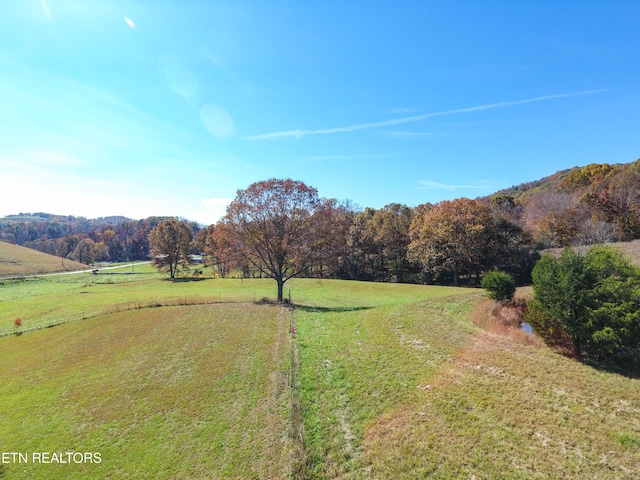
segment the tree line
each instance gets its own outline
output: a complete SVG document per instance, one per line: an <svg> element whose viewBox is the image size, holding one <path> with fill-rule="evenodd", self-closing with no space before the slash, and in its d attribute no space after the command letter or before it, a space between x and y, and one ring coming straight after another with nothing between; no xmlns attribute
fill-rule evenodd
<svg viewBox="0 0 640 480"><path fill-rule="evenodd" d="M319 197L317 190L301 182L288 179L271 179L252 184L246 189L238 191L224 218L190 237L183 236L182 263L187 265L189 252L198 251L206 255L208 265L222 278L238 271L245 276L267 276L277 280L279 301L285 281L295 276L380 281L476 285L484 271L497 269L508 272L521 283L527 282L538 254L530 234L504 216L499 210L475 200L465 198L414 207L393 203L379 209L367 208L360 210L345 202ZM151 253L157 266L167 267L172 275L181 265L167 246L180 242L178 232L185 230L186 222L168 218L161 224L166 232L172 232L173 240L164 239L162 247L158 238L159 226L152 232Z"/></svg>
<svg viewBox="0 0 640 480"><path fill-rule="evenodd" d="M560 172L541 180L503 190L491 196L474 200L465 199L409 207L395 202L380 209L358 208L349 202L318 198L314 218L331 225L330 244L323 245L324 257L305 268L303 275L360 280L429 283L475 284L481 271L495 267L513 273L519 283L528 282L536 251L547 248L600 243L640 238L640 160L627 164L593 164ZM0 240L24 246L80 262L144 260L150 258L149 232L167 217L149 217L140 221L121 217L106 217L97 219L36 213L9 216L0 220ZM209 253L217 274L224 276L239 268L245 275L260 274L260 269L248 262L242 262L234 252L237 247L229 243L229 221L224 220L208 227L184 220L191 228L195 241L192 253ZM466 228L479 218L490 219Z"/></svg>
<svg viewBox="0 0 640 480"><path fill-rule="evenodd" d="M86 264L97 262L146 260L150 259L149 235L152 229L167 217L150 217L136 221L125 217L106 217L95 219L87 219L83 217L64 216L41 213L13 215L0 219L0 240L30 248L49 254L71 259ZM202 227L195 222L186 222L195 233Z"/></svg>

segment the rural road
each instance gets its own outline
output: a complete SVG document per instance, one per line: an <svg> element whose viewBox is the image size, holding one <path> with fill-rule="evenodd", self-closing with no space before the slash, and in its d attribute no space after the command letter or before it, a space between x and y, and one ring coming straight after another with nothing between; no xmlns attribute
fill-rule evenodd
<svg viewBox="0 0 640 480"><path fill-rule="evenodd" d="M28 278L41 277L61 275L67 275L92 272L95 270L101 271L103 270L107 270L130 267L131 266L135 267L135 266L147 264L151 263L151 261L144 261L142 262L130 263L114 266L103 267L72 271L56 272L52 273L40 274L13 276L0 277L0 279L8 280L13 279Z"/></svg>

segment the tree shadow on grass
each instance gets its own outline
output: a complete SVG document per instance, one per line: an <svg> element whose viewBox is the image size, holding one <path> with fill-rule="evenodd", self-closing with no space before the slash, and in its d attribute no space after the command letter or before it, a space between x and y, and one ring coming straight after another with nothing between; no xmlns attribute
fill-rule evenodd
<svg viewBox="0 0 640 480"><path fill-rule="evenodd" d="M588 366L593 368L596 370L620 375L632 379L640 379L640 364L634 362L634 363L627 365L621 365L618 363L614 363L598 362L586 360L583 363Z"/></svg>
<svg viewBox="0 0 640 480"><path fill-rule="evenodd" d="M209 280L208 278L200 277L184 277L180 278L166 278L162 280L174 283L180 283L197 282L202 281Z"/></svg>
<svg viewBox="0 0 640 480"><path fill-rule="evenodd" d="M310 306L298 304L294 304L294 308L307 312L324 313L335 313L357 311L371 309L375 307L369 306L343 307L332 307Z"/></svg>
<svg viewBox="0 0 640 480"><path fill-rule="evenodd" d="M132 275L142 275L145 273L141 272L106 272L100 271L95 275L102 276L120 276L127 275L125 276Z"/></svg>

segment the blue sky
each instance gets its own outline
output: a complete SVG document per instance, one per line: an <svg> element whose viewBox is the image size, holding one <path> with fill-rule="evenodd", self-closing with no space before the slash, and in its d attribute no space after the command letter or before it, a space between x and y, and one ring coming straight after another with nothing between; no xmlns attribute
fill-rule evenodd
<svg viewBox="0 0 640 480"><path fill-rule="evenodd" d="M310 1L228 2L179 0L117 1L21 0L3 8L0 24L0 215L37 211L91 217L119 215L141 218L151 215L177 215L207 224L215 221L238 190L262 179L291 177L318 188L320 196L348 199L360 206L378 208L393 202L414 205L465 196L473 198L578 165L629 162L640 158L640 3L636 1L538 1L534 2L478 1Z"/></svg>

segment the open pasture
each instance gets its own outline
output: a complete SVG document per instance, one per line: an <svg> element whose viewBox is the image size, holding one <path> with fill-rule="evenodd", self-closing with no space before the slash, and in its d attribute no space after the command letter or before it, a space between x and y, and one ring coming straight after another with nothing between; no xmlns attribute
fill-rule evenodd
<svg viewBox="0 0 640 480"><path fill-rule="evenodd" d="M325 311L297 313L298 380L303 416L304 454L297 465L300 478L452 478L567 478L640 478L640 380L595 370L560 356L544 348L478 329L468 322L469 312L477 297L467 294L353 312Z"/></svg>
<svg viewBox="0 0 640 480"><path fill-rule="evenodd" d="M176 478L285 478L289 470L288 437L288 394L289 310L265 306L225 304L221 305L168 307L120 312L80 322L70 322L58 328L41 330L20 336L0 338L0 360L4 367L0 374L0 448L6 452L99 452L101 464L19 464L3 465L6 478L97 478L171 479Z"/></svg>
<svg viewBox="0 0 640 480"><path fill-rule="evenodd" d="M482 330L471 323L468 316L482 294L480 290L296 278L289 286L296 308L254 304L254 299L274 298L276 284L271 280L210 279L172 282L144 268L131 275L78 275L10 283L0 286L2 329L9 334L14 316L22 314L25 324L58 312L62 325L0 338L0 435L2 451L101 451L103 461L97 465L1 465L5 478L531 478L636 478L640 476L640 380L597 371L538 347ZM82 309L108 309L118 304L124 308L82 320Z"/></svg>
<svg viewBox="0 0 640 480"><path fill-rule="evenodd" d="M246 302L255 302L265 298L273 300L275 296L275 282L269 279L252 279L193 277L171 280L165 275L157 273L150 265L131 266L124 264L121 268L93 274L83 273L2 281L0 285L0 336L13 333L13 322L16 317L22 318L24 331L54 326L71 321L96 317L104 314L156 306ZM464 290L429 288L413 285L396 285L375 283L302 279L295 279L288 282L287 294L291 294L292 302L306 306L346 305L347 307L378 306L390 302L410 302L443 291L464 293Z"/></svg>

